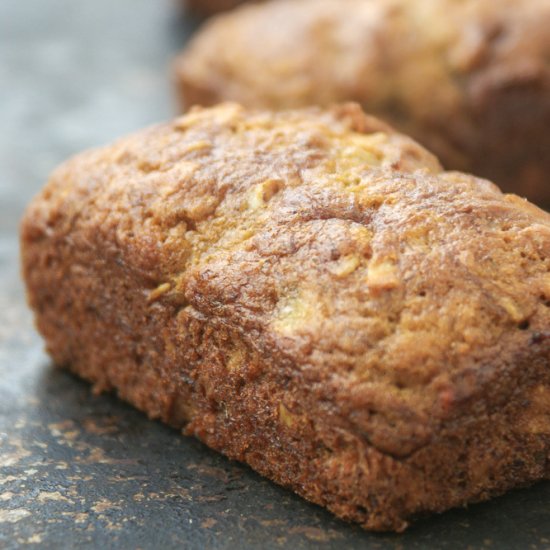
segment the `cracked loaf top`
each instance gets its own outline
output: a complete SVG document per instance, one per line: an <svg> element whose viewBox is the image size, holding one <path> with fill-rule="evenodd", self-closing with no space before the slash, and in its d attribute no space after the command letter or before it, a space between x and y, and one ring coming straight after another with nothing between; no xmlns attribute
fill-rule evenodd
<svg viewBox="0 0 550 550"><path fill-rule="evenodd" d="M472 415L485 414L509 399L533 364L550 364L550 215L514 195L503 195L494 184L465 174L443 171L435 157L410 139L365 114L356 105L275 113L248 111L233 103L209 109L197 109L174 121L125 138L114 145L79 155L59 168L27 214L42 231L53 225L60 236L102 243L101 255L141 274L147 281L147 300L163 299L224 321L285 371L301 370L307 382L321 388L327 402L381 451L395 456L409 455L451 424Z"/></svg>

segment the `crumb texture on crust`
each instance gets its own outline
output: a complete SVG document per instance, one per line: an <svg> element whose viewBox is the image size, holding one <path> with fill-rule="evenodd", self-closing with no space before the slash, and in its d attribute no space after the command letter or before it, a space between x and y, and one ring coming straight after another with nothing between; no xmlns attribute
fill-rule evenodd
<svg viewBox="0 0 550 550"><path fill-rule="evenodd" d="M210 109L197 108L171 123L143 131L106 148L86 152L63 164L29 207L22 224L22 259L30 303L53 360L93 382L97 391L112 389L148 414L194 434L210 445L340 515L371 529L402 529L416 516L481 499L549 475L550 417L547 406L550 387L550 216L519 197L504 195L490 182L455 172L443 172L435 156L354 105L273 113L247 110L233 103Z"/></svg>
<svg viewBox="0 0 550 550"><path fill-rule="evenodd" d="M546 180L550 169L549 140L550 112L550 3L546 0L500 0L496 1L464 0L379 0L371 3L361 0L274 0L259 5L245 6L206 24L175 63L176 82L184 105L211 105L223 100L237 101L249 107L288 108L345 101L357 101L368 111L390 121L400 130L412 136L437 154L447 168L467 171L490 179L505 189L550 207L550 186Z"/></svg>

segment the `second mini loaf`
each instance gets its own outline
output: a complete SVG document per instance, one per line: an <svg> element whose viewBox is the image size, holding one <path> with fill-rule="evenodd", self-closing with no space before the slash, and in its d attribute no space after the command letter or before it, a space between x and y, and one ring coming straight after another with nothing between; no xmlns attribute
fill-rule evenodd
<svg viewBox="0 0 550 550"><path fill-rule="evenodd" d="M550 165L550 4L547 0L439 0L274 0L260 5L246 6L209 22L175 63L178 87L185 105L215 103L221 100L235 100L252 107L284 108L351 100L361 103L368 111L381 116L425 145L439 156L446 168L465 170L493 180L506 190L525 196L541 204L550 204L550 186L547 182Z"/></svg>

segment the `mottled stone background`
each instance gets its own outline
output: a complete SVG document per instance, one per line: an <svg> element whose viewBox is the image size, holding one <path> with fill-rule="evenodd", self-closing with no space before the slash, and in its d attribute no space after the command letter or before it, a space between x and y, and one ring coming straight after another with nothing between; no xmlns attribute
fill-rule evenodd
<svg viewBox="0 0 550 550"><path fill-rule="evenodd" d="M31 324L18 274L17 225L26 201L39 189L53 166L76 151L107 142L123 134L172 115L175 111L169 84L169 62L197 22L183 16L168 0L0 0L0 548L17 548L25 544L39 548L282 548L550 548L550 484L541 484L466 510L455 511L422 522L402 536L372 535L334 519L330 514L257 476L247 468L220 457L197 442L148 419L110 396L93 397L85 384L51 367Z"/></svg>

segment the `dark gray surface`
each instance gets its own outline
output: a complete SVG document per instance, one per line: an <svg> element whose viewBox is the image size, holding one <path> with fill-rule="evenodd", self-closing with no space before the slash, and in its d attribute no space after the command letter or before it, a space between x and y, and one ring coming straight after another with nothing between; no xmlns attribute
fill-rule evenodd
<svg viewBox="0 0 550 550"><path fill-rule="evenodd" d="M174 111L167 74L168 62L191 28L193 22L179 18L174 7L164 0L94 0L88 3L71 0L0 0L0 522L0 548L16 548L24 544L45 548L101 547L114 548L481 548L550 548L550 484L541 484L465 510L453 511L422 522L403 535L372 535L334 519L330 514L263 479L241 465L227 461L198 443L148 419L110 396L92 397L87 385L51 367L27 312L18 273L16 226L25 204L56 164L77 150L110 141L122 134L170 116Z"/></svg>

